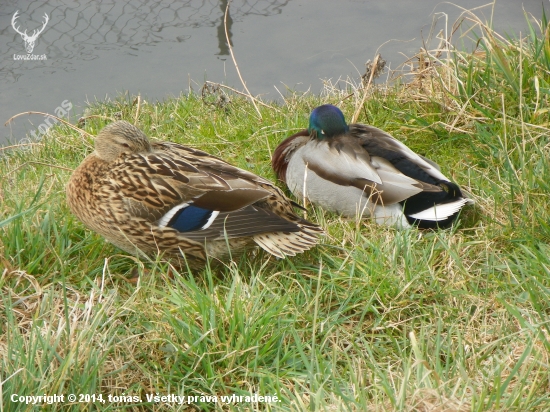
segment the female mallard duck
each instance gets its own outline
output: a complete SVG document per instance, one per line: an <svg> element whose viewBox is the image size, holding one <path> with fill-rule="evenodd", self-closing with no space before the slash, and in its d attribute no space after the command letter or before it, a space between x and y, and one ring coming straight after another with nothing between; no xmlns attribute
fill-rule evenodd
<svg viewBox="0 0 550 412"><path fill-rule="evenodd" d="M251 173L233 166L222 160L207 153L170 142L152 142L136 127L125 121L117 121L101 130L95 139L95 151L88 156L73 173L66 188L68 203L73 213L86 225L126 252L135 253L138 249L150 255L161 251L166 255L180 257L184 254L193 266L204 263L207 256L222 259L254 242L277 257L292 256L308 249L317 243L322 230L317 226L297 216L293 209L296 204L290 200L272 183Z"/></svg>
<svg viewBox="0 0 550 412"><path fill-rule="evenodd" d="M451 224L463 206L473 202L462 195L460 188L441 173L437 164L417 154L385 132L372 126L357 124L347 125L343 113L334 105L323 105L313 110L309 120L309 128L290 136L279 145L273 154L272 165L280 180L284 181L292 192L298 197L305 196L313 203L326 209L351 217L366 215L374 217L377 222L400 227L409 227L413 224L423 228L447 227Z"/></svg>

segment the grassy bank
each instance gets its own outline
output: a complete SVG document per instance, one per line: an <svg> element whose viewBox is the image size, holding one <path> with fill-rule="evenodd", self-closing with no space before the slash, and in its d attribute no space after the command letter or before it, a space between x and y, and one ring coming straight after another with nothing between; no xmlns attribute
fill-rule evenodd
<svg viewBox="0 0 550 412"><path fill-rule="evenodd" d="M308 206L308 217L328 230L321 245L293 259L278 260L259 250L221 269L171 275L166 262L137 262L85 228L66 208L64 186L71 172L92 149L93 139L65 126L55 126L37 145L6 153L0 160L0 390L4 411L30 410L31 406L12 401L12 396L65 394L65 402L51 405L52 410L153 410L470 411L549 410L550 383L550 137L550 34L545 20L525 38L511 42L486 29L475 53L456 52L442 42L443 51L421 52L411 83L340 91L329 87L319 96L289 94L283 103L257 106L260 114L246 98L216 88L155 104L127 97L92 106L81 128L93 136L108 122L121 118L134 122L149 136L201 148L274 181L269 161L271 152L284 137L306 126L310 110L321 103L338 104L349 118L359 108L359 121L385 129L416 151L431 158L476 201L451 230L436 232L387 228L366 221L353 222ZM277 396L276 402L222 402L221 395ZM68 394L102 394L104 402L69 402ZM199 397L181 405L150 397L157 394ZM140 276L137 286L126 281L137 265Z"/></svg>

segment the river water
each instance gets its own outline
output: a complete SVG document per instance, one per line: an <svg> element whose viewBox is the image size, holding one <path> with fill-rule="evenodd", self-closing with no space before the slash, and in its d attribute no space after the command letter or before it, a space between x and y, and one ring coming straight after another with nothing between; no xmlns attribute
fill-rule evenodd
<svg viewBox="0 0 550 412"><path fill-rule="evenodd" d="M70 121L77 119L89 102L115 97L121 93L140 94L149 100L158 100L200 89L206 80L223 83L241 90L241 84L230 56L224 29L224 14L228 0L131 0L122 2L109 0L71 1L3 0L0 4L0 124L14 115L27 110L63 114L70 108ZM367 60L372 59L378 49L393 70L418 51L428 37L435 21L435 32L450 27L464 9L474 9L483 21L491 21L498 32L518 36L528 31L524 11L540 19L543 7L549 8L548 0L499 0L482 8L487 2L482 0L457 0L458 6L435 0L396 0L386 1L340 0L232 0L227 19L228 32L241 73L253 95L261 95L264 100L276 100L289 89L317 93L322 89L323 79L360 78ZM19 142L28 134L37 136L43 116L25 115L0 128L0 145ZM32 54L37 60L23 60L28 45L16 30L28 36L37 33ZM462 47L471 47L467 41Z"/></svg>

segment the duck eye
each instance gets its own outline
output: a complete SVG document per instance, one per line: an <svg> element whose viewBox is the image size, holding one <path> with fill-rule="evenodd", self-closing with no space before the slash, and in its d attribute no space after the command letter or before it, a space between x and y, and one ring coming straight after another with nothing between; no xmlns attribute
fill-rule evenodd
<svg viewBox="0 0 550 412"><path fill-rule="evenodd" d="M125 148L130 148L130 146L126 143L122 143L121 146Z"/></svg>

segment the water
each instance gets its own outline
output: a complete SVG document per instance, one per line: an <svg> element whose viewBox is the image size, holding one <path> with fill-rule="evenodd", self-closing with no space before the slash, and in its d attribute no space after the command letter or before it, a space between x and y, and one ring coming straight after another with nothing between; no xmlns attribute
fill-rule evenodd
<svg viewBox="0 0 550 412"><path fill-rule="evenodd" d="M112 1L69 1L7 0L0 3L0 85L0 120L2 124L13 115L27 110L62 114L71 106L71 121L77 119L89 102L115 97L120 93L140 94L148 100L158 100L200 89L206 79L242 89L227 46L223 20L227 0L152 1L148 0ZM364 71L364 62L373 58L378 47L391 69L397 67L422 46L422 38L427 38L433 21L438 19L437 30L445 28L445 12L450 24L460 15L460 8L434 0L394 0L390 1L330 0L235 0L231 3L227 26L238 65L250 91L266 100L279 99L287 87L293 90L319 92L323 84L321 79L358 78ZM497 0L494 8L486 7L475 12L485 20L493 19L495 28L502 33L527 33L524 10L541 19L543 2L536 0ZM24 115L0 130L0 144L20 142L28 133L35 137L47 128L42 115ZM25 44L10 22L18 9L19 13L15 26L28 34L42 27L45 12L50 19L37 38L33 52L37 56L46 56L47 60L29 61L15 60L13 55L26 55ZM485 4L484 0L457 0L461 7L471 9Z"/></svg>

